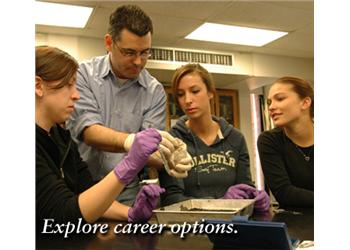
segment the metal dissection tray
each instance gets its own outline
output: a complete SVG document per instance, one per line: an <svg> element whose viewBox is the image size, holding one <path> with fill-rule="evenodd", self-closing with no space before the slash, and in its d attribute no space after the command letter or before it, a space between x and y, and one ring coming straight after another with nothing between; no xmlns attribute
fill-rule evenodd
<svg viewBox="0 0 350 250"><path fill-rule="evenodd" d="M176 224L186 222L193 223L202 219L213 219L232 220L233 216L237 215L244 216L251 216L253 212L254 199L191 199L181 202L177 203L154 210L157 219L159 224Z"/></svg>

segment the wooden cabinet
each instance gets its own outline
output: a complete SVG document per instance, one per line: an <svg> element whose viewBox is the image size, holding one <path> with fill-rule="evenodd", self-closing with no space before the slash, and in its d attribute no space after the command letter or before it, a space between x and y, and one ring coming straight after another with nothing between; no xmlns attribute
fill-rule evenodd
<svg viewBox="0 0 350 250"><path fill-rule="evenodd" d="M215 104L215 109L216 107L215 114L217 116L222 117L227 120L226 121L234 126L234 127L239 128L239 110L238 95L238 91L236 90L229 90L217 89L217 94Z"/></svg>
<svg viewBox="0 0 350 250"><path fill-rule="evenodd" d="M228 122L234 126L234 127L239 128L239 115L238 90L231 90L217 89L217 94L211 103L211 110L212 114L221 117L225 118ZM174 100L174 96L173 96L171 87L164 87L167 94L166 125L168 129L174 125L179 117L185 114L181 110L176 104Z"/></svg>
<svg viewBox="0 0 350 250"><path fill-rule="evenodd" d="M177 104L176 106L176 104L172 92L172 88L170 87L165 87L165 90L167 95L167 99L166 118L166 129L169 130L176 122L176 120L184 114Z"/></svg>

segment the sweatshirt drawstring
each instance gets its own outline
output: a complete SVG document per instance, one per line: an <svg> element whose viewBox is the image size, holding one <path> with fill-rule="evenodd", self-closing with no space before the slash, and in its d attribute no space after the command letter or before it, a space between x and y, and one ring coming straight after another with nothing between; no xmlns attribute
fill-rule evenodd
<svg viewBox="0 0 350 250"><path fill-rule="evenodd" d="M192 138L194 143L195 153L194 155L197 156L198 154L198 146L197 141L191 130L191 129L188 128L188 130ZM199 187L200 187L200 181L199 176L198 169L196 169L196 186ZM198 165L197 168L199 167Z"/></svg>

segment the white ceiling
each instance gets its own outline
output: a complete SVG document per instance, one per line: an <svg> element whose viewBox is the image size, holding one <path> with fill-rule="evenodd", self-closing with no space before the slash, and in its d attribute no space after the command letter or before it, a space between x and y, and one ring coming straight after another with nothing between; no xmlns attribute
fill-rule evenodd
<svg viewBox="0 0 350 250"><path fill-rule="evenodd" d="M138 5L147 13L151 16L154 27L154 32L152 40L153 46L173 47L193 49L216 50L220 50L230 52L238 52L237 51L266 54L307 58L314 58L314 1L283 1L279 0L271 1L154 1L78 1L56 0L46 2L56 2L95 7L93 12L85 29L55 27L42 25L36 25L36 32L51 33L89 37L102 38L107 30L109 18L110 14L120 5L133 3ZM256 28L263 28L280 31L287 31L289 34L262 47L258 47L223 44L212 42L189 40L184 39L184 37L204 22L212 22L226 24L231 24Z"/></svg>

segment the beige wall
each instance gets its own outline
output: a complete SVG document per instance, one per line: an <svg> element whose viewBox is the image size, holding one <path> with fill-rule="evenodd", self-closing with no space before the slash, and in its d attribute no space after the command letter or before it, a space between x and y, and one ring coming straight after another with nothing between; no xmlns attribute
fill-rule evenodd
<svg viewBox="0 0 350 250"><path fill-rule="evenodd" d="M105 54L106 52L104 45L104 40L102 39L89 38L73 36L68 36L39 33L36 33L36 45L46 45L55 46L67 52L77 59L80 62L91 58L92 57Z"/></svg>

